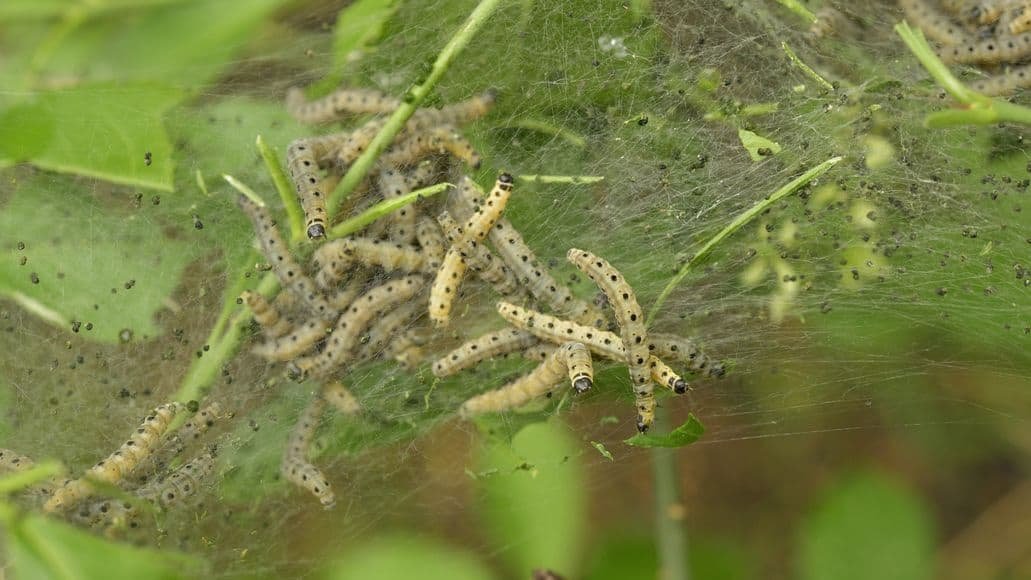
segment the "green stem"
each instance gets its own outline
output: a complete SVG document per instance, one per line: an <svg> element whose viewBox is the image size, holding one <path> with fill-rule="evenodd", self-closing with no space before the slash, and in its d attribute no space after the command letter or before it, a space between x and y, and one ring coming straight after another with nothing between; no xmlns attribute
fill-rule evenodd
<svg viewBox="0 0 1031 580"><path fill-rule="evenodd" d="M222 177L231 186L260 207L266 207L266 204L262 198L248 186L229 174L223 174Z"/></svg>
<svg viewBox="0 0 1031 580"><path fill-rule="evenodd" d="M520 119L508 124L507 127L512 128L516 128L534 131L547 135L560 138L577 147L582 148L586 147L587 143L585 138L574 132L538 119L527 118L529 119Z"/></svg>
<svg viewBox="0 0 1031 580"><path fill-rule="evenodd" d="M778 0L778 2L802 18L806 20L811 24L817 22L817 17L797 0Z"/></svg>
<svg viewBox="0 0 1031 580"><path fill-rule="evenodd" d="M500 0L481 0L465 22L438 55L424 81L409 90L402 102L362 154L349 169L332 193L328 201L327 215L332 216L351 193L364 179L384 150L390 145L409 119L429 94L446 71L500 4Z"/></svg>
<svg viewBox="0 0 1031 580"><path fill-rule="evenodd" d="M0 478L0 496L20 491L42 481L57 475L64 471L62 464L56 461L46 461L35 465L27 470L14 473Z"/></svg>
<svg viewBox="0 0 1031 580"><path fill-rule="evenodd" d="M834 86L801 60L787 44L786 42L782 42L782 48L785 52L791 61L796 66L807 76L813 80L827 91L834 91Z"/></svg>
<svg viewBox="0 0 1031 580"><path fill-rule="evenodd" d="M821 175L843 159L839 156L830 159L811 169L782 187L768 197L762 200L738 216L729 224L704 244L669 282L663 290L650 311L647 318L648 325L652 323L666 300L673 291L693 269L707 257L717 245L781 199L793 193L817 177Z"/></svg>
<svg viewBox="0 0 1031 580"><path fill-rule="evenodd" d="M288 178L283 170L281 161L276 151L265 142L260 134L256 139L256 145L264 161L267 170L281 199L286 213L290 231L290 240L292 244L297 244L303 241L305 237L303 211Z"/></svg>
<svg viewBox="0 0 1031 580"><path fill-rule="evenodd" d="M680 501L677 485L678 481L675 453L677 449L656 447L651 449L651 453L655 494L655 520L660 568L659 578L666 580L689 580L691 576L689 565L689 551L685 528L678 514ZM669 423L669 412L660 405L656 410L654 428L664 430Z"/></svg>
<svg viewBox="0 0 1031 580"><path fill-rule="evenodd" d="M358 231L377 220L393 212L418 200L432 196L455 186L452 184L444 182L413 191L400 197L389 199L374 205L359 215L343 221L332 228L328 239L334 239L347 236Z"/></svg>
<svg viewBox="0 0 1031 580"><path fill-rule="evenodd" d="M1013 122L1031 125L1031 109L1001 100L994 99L970 89L957 79L933 51L920 30L911 28L904 20L895 26L895 30L934 80L954 98L966 107L933 113L925 117L925 126L935 128L963 125L990 125L1002 122Z"/></svg>

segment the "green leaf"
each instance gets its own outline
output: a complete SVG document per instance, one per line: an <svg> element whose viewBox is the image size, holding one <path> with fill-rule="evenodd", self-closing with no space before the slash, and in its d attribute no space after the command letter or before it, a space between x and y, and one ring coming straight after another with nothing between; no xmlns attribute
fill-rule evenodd
<svg viewBox="0 0 1031 580"><path fill-rule="evenodd" d="M642 433L625 440L626 444L639 447L656 447L673 448L686 446L698 440L704 434L704 426L692 413L686 422L666 435L654 435Z"/></svg>
<svg viewBox="0 0 1031 580"><path fill-rule="evenodd" d="M330 580L365 580L377 578L389 579L398 578L417 578L421 580L489 580L495 577L490 570L472 554L440 542L421 537L402 535L391 535L377 538L356 547L340 561L331 567L323 577Z"/></svg>
<svg viewBox="0 0 1031 580"><path fill-rule="evenodd" d="M357 0L341 11L338 15L334 32L333 60L335 69L341 69L346 65L351 54L375 43L381 37L385 24L394 14L399 6L396 0Z"/></svg>
<svg viewBox="0 0 1031 580"><path fill-rule="evenodd" d="M0 156L17 161L28 161L42 168L100 178L113 182L171 191L173 166L172 148L163 126L162 117L166 110L183 96L177 89L148 85L91 85L39 93L34 102L17 105L5 111L0 126ZM144 158L149 151L151 162L148 166Z"/></svg>
<svg viewBox="0 0 1031 580"><path fill-rule="evenodd" d="M91 20L71 33L57 48L44 68L46 74L59 77L67 76L88 81L111 80L148 80L198 89L218 75L253 35L256 30L275 9L284 4L287 0L249 0L245 2L227 2L223 0L195 0L168 4L145 9L131 9L113 13Z"/></svg>
<svg viewBox="0 0 1031 580"><path fill-rule="evenodd" d="M482 512L497 548L502 550L514 578L527 578L535 568L549 568L569 577L574 577L583 547L586 528L586 510L583 467L579 457L578 444L565 425L556 420L527 426L517 434L510 445L502 443L486 446L479 465L479 471L498 470L498 475L480 480L486 497Z"/></svg>
<svg viewBox="0 0 1031 580"><path fill-rule="evenodd" d="M864 580L870 578L886 580L918 580L932 577L934 568L933 551L933 523L923 502L911 491L880 474L866 473L838 484L807 518L803 527L798 564L801 579L840 580Z"/></svg>
<svg viewBox="0 0 1031 580"><path fill-rule="evenodd" d="M738 134L741 142L751 157L752 161L759 161L767 157L780 153L782 149L780 145L775 142L760 136L753 132L743 129L739 129Z"/></svg>
<svg viewBox="0 0 1031 580"><path fill-rule="evenodd" d="M68 580L102 578L113 580L146 578L157 579L204 577L207 566L202 560L182 554L141 548L107 541L64 523L35 515L29 515L22 517L16 516L7 522L5 538L7 547L6 568L19 580L42 579L55 579Z"/></svg>
<svg viewBox="0 0 1031 580"><path fill-rule="evenodd" d="M124 341L129 335L138 338L154 336L161 330L154 322L154 315L179 283L181 272L194 255L194 248L187 238L193 229L175 239L167 238L160 223L152 222L148 212L156 211L149 202L135 209L129 202L115 206L102 204L92 197L92 184L77 180L39 177L20 183L13 197L0 214L0 294L11 296L24 307L54 324L72 330L72 321L79 321L78 332L88 338L106 342Z"/></svg>

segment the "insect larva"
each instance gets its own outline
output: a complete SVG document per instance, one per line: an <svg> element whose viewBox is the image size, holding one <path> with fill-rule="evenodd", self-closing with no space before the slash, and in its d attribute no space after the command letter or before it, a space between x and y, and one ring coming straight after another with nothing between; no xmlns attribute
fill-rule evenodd
<svg viewBox="0 0 1031 580"><path fill-rule="evenodd" d="M459 134L455 127L448 125L428 128L403 137L384 153L380 159L381 163L386 166L397 167L413 164L430 154L436 153L441 154L447 153L456 158L461 160L474 169L479 167L483 159L467 140Z"/></svg>
<svg viewBox="0 0 1031 580"><path fill-rule="evenodd" d="M1013 35L1009 34L1001 35L986 39L968 40L962 44L946 47L939 51L939 55L945 64L994 64L1019 61L1031 55L1031 32Z"/></svg>
<svg viewBox="0 0 1031 580"><path fill-rule="evenodd" d="M422 306L415 302L409 302L398 307L376 320L361 339L362 345L359 352L358 360L371 360L381 355L387 344L405 330L412 322L413 318Z"/></svg>
<svg viewBox="0 0 1031 580"><path fill-rule="evenodd" d="M446 125L461 125L485 115L496 101L497 93L492 89L465 101L443 107L439 109L421 109L416 112L406 125L406 131L413 132L435 126Z"/></svg>
<svg viewBox="0 0 1031 580"><path fill-rule="evenodd" d="M603 259L589 252L573 248L567 252L567 259L597 284L607 298L621 331L622 340L627 352L626 360L634 388L638 414L637 429L642 432L647 431L654 419L655 400L650 380L650 371L647 364L649 354L649 346L642 312L632 289L620 272Z"/></svg>
<svg viewBox="0 0 1031 580"><path fill-rule="evenodd" d="M290 435L281 466L281 473L286 479L299 486L309 490L327 510L335 504L335 495L329 482L320 470L309 462L307 458L312 441L325 408L326 401L320 396L316 395L301 414L296 425Z"/></svg>
<svg viewBox="0 0 1031 580"><path fill-rule="evenodd" d="M292 326L288 320L284 318L276 307L270 303L259 293L245 290L241 295L241 300L251 311L255 320L262 328L265 335L270 338L277 338L290 331Z"/></svg>
<svg viewBox="0 0 1031 580"><path fill-rule="evenodd" d="M507 328L501 330L488 333L465 343L434 362L433 367L433 374L440 378L447 377L474 366L483 361L502 356L510 353L524 350L538 343L538 339L530 333L520 330Z"/></svg>
<svg viewBox="0 0 1031 580"><path fill-rule="evenodd" d="M166 509L188 498L196 493L202 481L213 471L216 464L216 455L209 450L193 458L174 471L166 478L144 487L137 491L136 495L142 498L155 501Z"/></svg>
<svg viewBox="0 0 1031 580"><path fill-rule="evenodd" d="M298 357L325 338L330 325L328 321L317 318L305 323L294 329L288 334L278 338L267 341L255 347L252 351L257 355L270 361L286 361Z"/></svg>
<svg viewBox="0 0 1031 580"><path fill-rule="evenodd" d="M327 151L337 150L351 137L340 134L330 136L298 139L292 142L287 148L287 166L305 217L307 236L312 239L324 237L326 230L326 222L327 218L324 192L325 188L318 170L320 158L326 156Z"/></svg>
<svg viewBox="0 0 1031 580"><path fill-rule="evenodd" d="M310 101L306 100L302 89L294 87L287 91L286 107L289 114L301 123L310 124L318 124L334 121L346 115L390 113L399 106L399 101L376 90L356 88L342 88L322 98Z"/></svg>
<svg viewBox="0 0 1031 580"><path fill-rule="evenodd" d="M0 448L0 471L4 471L17 472L29 469L35 465L35 462L27 456L18 453L9 449Z"/></svg>
<svg viewBox="0 0 1031 580"><path fill-rule="evenodd" d="M340 317L332 334L327 340L323 352L296 360L290 366L290 375L296 378L302 378L308 376L323 377L348 358L359 341L361 334L369 325L374 318L382 315L384 311L412 297L423 288L424 282L421 276L412 275L387 282L369 291L355 300Z"/></svg>
<svg viewBox="0 0 1031 580"><path fill-rule="evenodd" d="M961 27L940 11L927 0L900 0L900 4L909 20L923 31L928 38L947 45L956 45L968 42L972 39Z"/></svg>
<svg viewBox="0 0 1031 580"><path fill-rule="evenodd" d="M176 414L183 407L178 402L158 406L144 420L127 441L120 446L115 452L89 469L82 479L71 480L57 490L44 505L44 511L51 512L67 509L92 494L91 480L109 483L115 483L124 478L149 455Z"/></svg>
<svg viewBox="0 0 1031 580"><path fill-rule="evenodd" d="M331 307L338 311L348 308L351 304L361 293L362 285L356 280L351 280L345 287L330 295L329 300Z"/></svg>
<svg viewBox="0 0 1031 580"><path fill-rule="evenodd" d="M528 360L543 361L547 359L554 351L557 347L551 344L545 343L539 343L526 349L522 352L522 356Z"/></svg>
<svg viewBox="0 0 1031 580"><path fill-rule="evenodd" d="M388 344L386 349L385 356L392 358L397 362L407 371L414 371L426 356L422 347L425 340L421 329L413 328L402 334Z"/></svg>
<svg viewBox="0 0 1031 580"><path fill-rule="evenodd" d="M1026 32L1031 31L1031 6L1025 5L1010 21L1008 27L1011 34L1015 35L1019 35Z"/></svg>
<svg viewBox="0 0 1031 580"><path fill-rule="evenodd" d="M162 470L168 466L172 459L180 454L192 443L198 440L213 426L222 413L221 405L215 402L202 408L177 429L135 470L141 474L139 479L143 481L149 478L152 473Z"/></svg>
<svg viewBox="0 0 1031 580"><path fill-rule="evenodd" d="M416 208L412 204L398 209L390 214L383 221L386 232L391 239L404 244L411 244L415 239ZM379 191L385 200L401 197L411 191L407 177L404 173L397 169L388 167L379 172L378 183Z"/></svg>
<svg viewBox="0 0 1031 580"><path fill-rule="evenodd" d="M568 378L576 392L583 392L591 388L593 381L593 371L589 352L583 344L571 342L563 345L557 349L541 364L528 374L498 389L474 397L464 402L460 409L461 416L468 417L489 412L497 412L522 406L538 397L549 395L552 390L564 377Z"/></svg>
<svg viewBox="0 0 1031 580"><path fill-rule="evenodd" d="M974 90L989 96L997 96L1008 95L1019 89L1031 87L1031 65L1026 64L1005 68L1001 73L971 84Z"/></svg>
<svg viewBox="0 0 1031 580"><path fill-rule="evenodd" d="M572 340L582 343L596 355L618 362L626 362L627 356L623 340L614 333L560 319L556 317L522 308L506 302L499 302L497 306L499 314L516 327L552 344L560 344ZM677 390L673 388L683 380L663 362L653 355L649 355L647 361L649 374L653 382L661 386L670 388L681 394L686 390L686 383L683 390ZM664 342L664 346L674 345L674 350L682 345L671 340ZM536 358L543 356L541 352L528 353Z"/></svg>
<svg viewBox="0 0 1031 580"><path fill-rule="evenodd" d="M427 271L433 272L439 269L444 255L446 251L445 238L437 224L432 219L427 216L419 216L416 225L416 238L422 250L426 260L425 265Z"/></svg>
<svg viewBox="0 0 1031 580"><path fill-rule="evenodd" d="M480 244L467 244L464 249L466 253L465 257L470 268L477 273L479 277L490 285L502 296L513 298L522 298L523 292L514 274L501 260L496 258L487 246ZM438 215L437 220L444 231L448 242L454 244L459 242L463 236L463 229L454 220L448 212L445 211Z"/></svg>
<svg viewBox="0 0 1031 580"><path fill-rule="evenodd" d="M545 268L539 264L536 256L510 222L504 218L499 218L489 233L490 241L498 255L512 271L521 284L525 286L535 298L543 303L560 316L595 326L604 326L605 316L591 305L574 297L568 288L558 283ZM457 200L471 212L483 194L471 179L466 177L461 180L458 190Z"/></svg>
<svg viewBox="0 0 1031 580"><path fill-rule="evenodd" d="M474 254L474 246L483 241L500 217L511 194L513 179L510 174L502 173L498 178L483 207L477 209L467 221L461 239L455 241L448 250L431 288L429 310L431 319L437 326L445 326L448 322L452 304L468 266L465 256Z"/></svg>
<svg viewBox="0 0 1031 580"><path fill-rule="evenodd" d="M417 272L428 270L425 257L417 247L362 237L348 237L331 241L321 246L314 255L314 260L320 267L316 275L316 283L323 288L329 288L336 284L356 262L390 271Z"/></svg>
<svg viewBox="0 0 1031 580"><path fill-rule="evenodd" d="M429 306L429 315L432 322L439 327L447 326L454 300L460 283L468 267L468 263L457 246L451 246L446 253L432 285L430 293Z"/></svg>
<svg viewBox="0 0 1031 580"><path fill-rule="evenodd" d="M344 141L336 150L335 156L337 164L343 169L349 167L365 150L385 124L385 119L371 119L354 131L350 133Z"/></svg>
<svg viewBox="0 0 1031 580"><path fill-rule="evenodd" d="M334 315L325 298L316 288L314 283L304 272L289 252L274 222L265 210L257 205L242 194L238 199L239 205L252 221L263 253L272 265L272 269L282 285L300 298L319 316L329 318Z"/></svg>
<svg viewBox="0 0 1031 580"><path fill-rule="evenodd" d="M361 411L361 407L356 397L343 384L338 381L334 381L326 384L322 388L321 395L323 399L337 409L337 411L344 415L355 415Z"/></svg>
<svg viewBox="0 0 1031 580"><path fill-rule="evenodd" d="M690 371L703 372L708 376L721 377L725 372L725 367L721 362L712 360L696 345L691 340L677 336L664 334L650 334L649 339L651 351L661 358L677 362L686 365Z"/></svg>

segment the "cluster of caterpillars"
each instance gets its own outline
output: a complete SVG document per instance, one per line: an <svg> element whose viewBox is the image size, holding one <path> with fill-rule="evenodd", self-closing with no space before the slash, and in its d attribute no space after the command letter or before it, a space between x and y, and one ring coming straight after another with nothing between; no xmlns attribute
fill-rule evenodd
<svg viewBox="0 0 1031 580"><path fill-rule="evenodd" d="M1007 95L1017 90L1031 86L1031 0L942 0L938 3L931 0L899 0L907 19L922 30L928 38L940 44L938 55L945 63L975 65L989 76L972 84L975 90L991 96Z"/></svg>
<svg viewBox="0 0 1031 580"><path fill-rule="evenodd" d="M331 240L332 225L340 216L327 214L326 186L352 163L384 124L378 116L354 130L295 141L288 149L289 172L305 215L306 234L318 244L307 268L292 256L267 208L243 196L238 203L253 223L261 249L283 288L274 298L247 291L240 298L251 310L264 338L253 350L266 360L285 363L289 377L321 386L292 433L280 470L285 478L309 490L328 508L335 498L330 481L306 458L327 401L349 416L360 411L359 404L340 381L348 368L375 359L394 360L409 371L433 354L443 352L449 338L440 330L449 326L467 278L474 275L504 301L497 310L513 327L484 335L454 349L435 362L432 372L442 378L493 358L518 353L541 364L532 372L505 386L469 399L459 409L463 417L515 408L550 393L567 380L578 393L593 386L592 354L628 365L638 405L637 427L644 432L652 423L655 405L653 383L682 394L688 385L666 362L696 372L720 376L723 366L708 359L689 339L648 334L632 289L615 268L587 251L571 250L568 258L605 293L612 314L576 296L549 273L503 213L515 186L513 175L502 172L486 195L469 177L455 176L456 190L445 202L421 201L393 212L354 235ZM475 168L481 157L455 128L486 113L496 97L489 92L461 104L416 113L377 162L353 208L404 195L445 175L453 158ZM307 102L296 89L287 96L288 110L302 122L329 123L351 115L388 113L398 101L368 89L342 89L321 100Z"/></svg>
<svg viewBox="0 0 1031 580"><path fill-rule="evenodd" d="M24 493L39 499L45 512L61 516L85 525L110 530L138 528L147 513L171 508L189 502L215 469L217 445L199 443L203 435L225 415L217 402L201 408L195 404L170 403L155 407L115 451L94 465L77 478L55 477L26 489ZM30 458L8 449L0 449L0 473L24 471L33 467L36 463ZM172 428L177 416L192 414L179 427ZM111 494L117 487L119 499L111 499ZM184 461L177 463L187 450L191 453Z"/></svg>

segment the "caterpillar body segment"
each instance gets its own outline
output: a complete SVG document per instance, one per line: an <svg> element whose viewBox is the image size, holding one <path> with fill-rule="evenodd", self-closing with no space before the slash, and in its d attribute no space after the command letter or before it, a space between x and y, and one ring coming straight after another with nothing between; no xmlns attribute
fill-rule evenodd
<svg viewBox="0 0 1031 580"><path fill-rule="evenodd" d="M325 298L291 255L278 230L275 223L264 208L260 207L242 194L237 202L253 223L263 253L270 263L273 271L283 286L307 304L316 315L329 319L334 315Z"/></svg>
<svg viewBox="0 0 1031 580"><path fill-rule="evenodd" d="M327 510L335 504L335 496L331 484L321 471L308 461L308 454L316 431L325 409L326 401L319 395L315 395L302 413L289 437L287 448L280 467L281 474L289 481L311 492Z"/></svg>
<svg viewBox="0 0 1031 580"><path fill-rule="evenodd" d="M300 88L294 87L287 90L286 105L288 113L302 124L319 124L335 121L346 115L375 114L386 114L396 109L400 103L397 99L388 96L377 90L356 88L341 88L322 98L308 101Z"/></svg>
<svg viewBox="0 0 1031 580"><path fill-rule="evenodd" d="M651 379L655 382L667 388L677 394L682 394L687 392L689 385L680 376L661 360L653 355L648 356L648 366Z"/></svg>
<svg viewBox="0 0 1031 580"><path fill-rule="evenodd" d="M424 253L414 246L363 237L348 237L335 240L322 245L316 252L315 261L320 266L316 276L316 284L321 288L331 288L357 263L382 268L387 271L419 272L430 271Z"/></svg>
<svg viewBox="0 0 1031 580"><path fill-rule="evenodd" d="M445 237L442 233L440 228L432 219L427 216L419 216L417 220L415 232L417 241L425 256L425 267L428 272L434 272L439 269L446 251Z"/></svg>
<svg viewBox="0 0 1031 580"><path fill-rule="evenodd" d="M357 415L361 410L361 405L357 399L344 384L338 381L334 381L325 384L322 388L321 392L321 396L325 401L331 405L340 413L346 416Z"/></svg>
<svg viewBox="0 0 1031 580"><path fill-rule="evenodd" d="M416 226L417 210L413 204L400 208L391 213L383 222L386 232L390 239L405 244L411 244L416 238ZM381 170L378 177L379 189L385 200L399 198L412 191L408 178L402 171L388 167Z"/></svg>
<svg viewBox="0 0 1031 580"><path fill-rule="evenodd" d="M468 267L468 263L457 246L451 246L446 253L432 285L430 295L428 312L431 320L437 327L445 327L449 324L451 310L461 281Z"/></svg>
<svg viewBox="0 0 1031 580"><path fill-rule="evenodd" d="M328 152L337 150L349 139L344 133L322 137L304 138L292 141L287 150L287 165L289 174L305 216L305 230L310 239L325 237L328 217L326 211L326 188L319 170L320 159L326 156Z"/></svg>
<svg viewBox="0 0 1031 580"><path fill-rule="evenodd" d="M151 455L151 456L136 469L141 475L138 479L142 482L150 478L152 473L165 469L175 457L183 453L186 448L197 441L221 418L223 412L220 403L213 402L200 409L168 437L162 443Z"/></svg>
<svg viewBox="0 0 1031 580"><path fill-rule="evenodd" d="M677 336L657 333L649 335L650 348L655 355L663 359L677 362L686 366L690 371L704 374L711 377L720 377L724 375L726 369L722 362L713 360L691 340Z"/></svg>
<svg viewBox="0 0 1031 580"><path fill-rule="evenodd" d="M648 364L650 352L643 314L632 289L620 272L603 259L587 251L574 248L567 253L568 260L596 283L606 296L620 328L622 340L627 353L626 361L635 390L635 396L639 414L637 425L640 432L646 432L654 420L655 401L651 381L651 374Z"/></svg>
<svg viewBox="0 0 1031 580"><path fill-rule="evenodd" d="M271 361L288 361L301 355L326 337L330 325L328 321L319 318L308 321L288 334L273 340L267 341L257 346L252 350L255 354Z"/></svg>
<svg viewBox="0 0 1031 580"><path fill-rule="evenodd" d="M900 0L900 5L904 11L907 19L922 30L926 36L930 39L946 45L958 45L974 40L972 36L949 16L941 11L928 0Z"/></svg>
<svg viewBox="0 0 1031 580"><path fill-rule="evenodd" d="M423 346L426 341L422 329L412 328L403 333L387 344L384 354L386 358L392 358L407 371L414 371L426 356Z"/></svg>
<svg viewBox="0 0 1031 580"><path fill-rule="evenodd" d="M155 408L119 449L89 469L83 478L69 481L59 488L54 493L43 506L46 512L55 512L69 509L93 493L91 480L107 483L116 483L128 476L131 471L150 455L173 419L183 406L178 403L170 403Z"/></svg>
<svg viewBox="0 0 1031 580"><path fill-rule="evenodd" d="M467 220L464 225L463 239L481 242L486 239L490 231L501 217L511 195L514 181L513 177L507 173L502 173L497 179L491 190Z"/></svg>
<svg viewBox="0 0 1031 580"><path fill-rule="evenodd" d="M469 166L475 169L479 168L482 162L482 156L472 147L471 143L460 134L454 126L448 125L443 125L420 130L408 135L404 136L382 155L379 162L388 167L400 167L414 164L428 155L435 154L448 154L462 161Z"/></svg>
<svg viewBox="0 0 1031 580"><path fill-rule="evenodd" d="M444 378L474 366L483 361L509 354L509 353L522 351L535 345L540 341L530 333L517 329L507 328L497 331L488 333L465 343L434 362L432 370L434 375L439 378Z"/></svg>
<svg viewBox="0 0 1031 580"><path fill-rule="evenodd" d="M424 282L421 276L412 275L390 281L367 292L356 299L340 317L332 334L327 338L324 350L320 353L297 359L290 364L289 373L296 378L303 378L309 376L324 377L340 364L352 357L353 351L358 344L362 334L375 318L394 306L412 298L423 288Z"/></svg>
<svg viewBox="0 0 1031 580"><path fill-rule="evenodd" d="M1019 34L1004 34L984 39L973 38L963 43L947 46L939 50L938 55L946 64L996 64L1021 61L1031 55L1031 31Z"/></svg>
<svg viewBox="0 0 1031 580"><path fill-rule="evenodd" d="M420 304L413 301L401 305L385 314L377 320L373 322L361 340L362 344L359 354L358 360L371 360L383 354L388 344L409 327L421 308Z"/></svg>
<svg viewBox="0 0 1031 580"><path fill-rule="evenodd" d="M266 337L274 339L282 336L290 331L292 324L281 313L278 308L259 293L245 290L241 295L240 299L250 310L255 320L262 329Z"/></svg>
<svg viewBox="0 0 1031 580"><path fill-rule="evenodd" d="M166 478L138 490L137 495L143 498L155 501L165 509L178 504L196 494L205 479L213 472L216 465L216 455L211 451L205 451L187 462L173 472Z"/></svg>
<svg viewBox="0 0 1031 580"><path fill-rule="evenodd" d="M976 81L971 85L974 90L988 96L1006 96L1017 90L1031 87L1031 64L1011 66L1004 67L1002 71L988 78Z"/></svg>
<svg viewBox="0 0 1031 580"><path fill-rule="evenodd" d="M461 405L460 413L464 418L490 412L497 412L520 407L539 397L549 395L554 388L565 379L569 381L577 393L590 389L593 383L593 371L589 352L585 346L579 343L571 342L559 347L543 362L528 374L498 389L473 397Z"/></svg>
<svg viewBox="0 0 1031 580"><path fill-rule="evenodd" d="M438 109L434 108L419 109L406 124L405 131L410 132L415 132L436 126L449 125L462 125L482 117L489 112L496 100L497 94L495 90L488 90L481 94L459 103L448 105Z"/></svg>
<svg viewBox="0 0 1031 580"><path fill-rule="evenodd" d="M552 344L546 343L539 343L529 347L522 352L522 357L528 360L533 360L541 362L547 359L554 351L557 347Z"/></svg>

